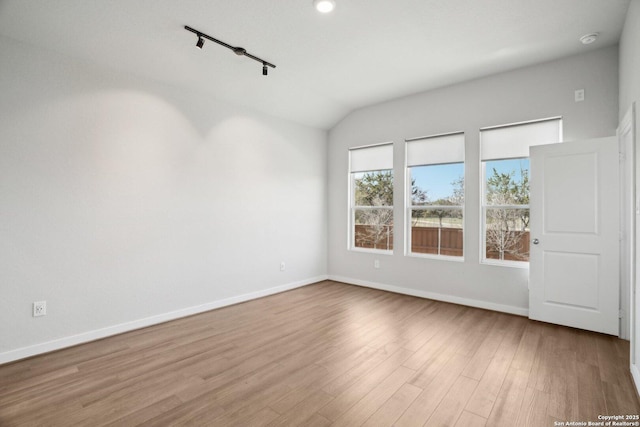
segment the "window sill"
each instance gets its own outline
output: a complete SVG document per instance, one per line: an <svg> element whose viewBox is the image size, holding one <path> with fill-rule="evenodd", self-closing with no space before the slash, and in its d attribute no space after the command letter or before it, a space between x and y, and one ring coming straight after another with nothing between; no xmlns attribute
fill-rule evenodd
<svg viewBox="0 0 640 427"><path fill-rule="evenodd" d="M529 262L519 261L504 261L488 259L482 259L480 264L492 266L505 267L523 269L529 269Z"/></svg>
<svg viewBox="0 0 640 427"><path fill-rule="evenodd" d="M368 248L363 248L354 247L347 249L350 251L354 252L367 253L383 255L393 255L393 250L372 249Z"/></svg>
<svg viewBox="0 0 640 427"><path fill-rule="evenodd" d="M414 258L427 259L446 261L459 262L464 262L464 257L451 256L445 255L439 255L427 254L408 252L405 256Z"/></svg>

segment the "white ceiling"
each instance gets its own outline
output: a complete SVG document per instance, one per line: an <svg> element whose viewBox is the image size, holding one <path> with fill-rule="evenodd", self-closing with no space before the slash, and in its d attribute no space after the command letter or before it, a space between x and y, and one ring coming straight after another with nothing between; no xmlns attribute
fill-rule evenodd
<svg viewBox="0 0 640 427"><path fill-rule="evenodd" d="M337 9L327 16L317 13L308 0L0 0L0 34L105 66L176 86L209 93L219 99L250 107L307 125L329 129L353 109L394 98L466 80L612 45L618 42L630 0L337 0ZM209 41L201 52L195 46L197 36L183 29L185 24L278 65L263 77L261 64L235 54ZM577 41L583 34L599 31L601 35L596 43L585 47Z"/></svg>

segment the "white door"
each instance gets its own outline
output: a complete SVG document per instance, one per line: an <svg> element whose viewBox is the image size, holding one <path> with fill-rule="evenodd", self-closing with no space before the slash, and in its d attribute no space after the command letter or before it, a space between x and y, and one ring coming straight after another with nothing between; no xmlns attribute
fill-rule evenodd
<svg viewBox="0 0 640 427"><path fill-rule="evenodd" d="M637 247L637 243L640 242L640 189L640 150L635 149L637 140L636 133L636 123L640 123L640 113L634 102L621 121L618 131L621 146L627 148L625 152L628 162L633 156L635 161L631 162L632 170L631 176L626 175L626 181L635 179L635 185L629 184L625 189L627 193L626 197L631 197L630 205L621 204L627 211L628 216L622 215L623 219L631 221L626 231L631 232L635 229L635 239L630 235L628 256L632 259L629 263L631 269L629 276L631 280L630 293L630 304L628 305L630 317L630 360L631 370L636 389L640 394L640 294L637 290L640 286L640 275L636 268L640 263L640 252Z"/></svg>
<svg viewBox="0 0 640 427"><path fill-rule="evenodd" d="M620 123L617 131L619 146L619 150L621 154L620 165L620 208L621 230L620 251L621 275L620 280L621 324L620 337L629 341L631 334L633 309L631 305L631 297L635 282L635 221L636 215L635 198L635 164L634 129L634 110L633 105Z"/></svg>
<svg viewBox="0 0 640 427"><path fill-rule="evenodd" d="M529 318L558 324L615 335L619 334L619 201L618 148L617 137L531 147L530 152L531 179L530 198L531 218L530 289Z"/></svg>
<svg viewBox="0 0 640 427"><path fill-rule="evenodd" d="M620 339L630 340L630 311L631 291L635 278L635 173L634 148L632 134L629 127L626 131L619 127L618 132L620 159L620 226L621 230L620 249L620 313L621 317L620 328Z"/></svg>

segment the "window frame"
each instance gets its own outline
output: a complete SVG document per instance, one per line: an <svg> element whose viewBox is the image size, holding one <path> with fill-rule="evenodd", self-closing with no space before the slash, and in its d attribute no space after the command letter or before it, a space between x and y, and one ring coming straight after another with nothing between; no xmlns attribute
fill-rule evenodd
<svg viewBox="0 0 640 427"><path fill-rule="evenodd" d="M405 236L404 255L410 257L448 261L461 262L465 262L466 247L464 235L465 228L464 224L466 216L465 211L466 197L464 197L462 205L413 205L412 192L412 177L411 170L415 167L436 166L456 164L461 164L463 168L463 189L466 193L466 165L465 160L466 144L465 133L462 131L457 131L415 138L405 139L405 201L404 205L405 215L405 227L404 225ZM449 210L459 210L462 215L462 222L463 244L461 256L412 252L412 211L419 210L427 211L436 209ZM409 166L408 153L408 146L410 143L422 140L431 140L443 137L451 137L459 135L462 137L462 160L455 162L440 162L421 164L417 164Z"/></svg>
<svg viewBox="0 0 640 427"><path fill-rule="evenodd" d="M360 210L388 210L392 212L392 219L395 216L394 205L368 206L355 205L355 175L359 173L384 172L390 172L392 177L393 187L395 190L395 176L393 167L388 169L377 169L352 171L352 152L355 150L379 147L387 145L391 146L392 154L393 152L394 142L385 142L374 144L349 148L348 181L348 221L347 244L347 250L356 252L371 253L381 255L393 255L396 245L393 243L393 249L362 248L356 246L356 235L355 231L356 221L356 211ZM393 238L395 239L395 234L393 228L395 228L395 222L391 229ZM390 164L393 165L393 157Z"/></svg>
<svg viewBox="0 0 640 427"><path fill-rule="evenodd" d="M563 120L562 116L556 116L547 118L481 128L479 132L480 151L479 158L480 165L479 172L480 177L479 223L480 237L479 242L480 258L480 264L525 269L529 269L529 261L501 260L497 259L487 258L486 253L486 237L487 231L486 220L487 210L499 208L514 209L528 209L530 214L530 204L524 205L487 205L486 201L487 189L486 163L490 161L525 159L530 160L530 156L512 156L484 158L483 136L482 135L484 131L501 130L506 128L526 126L546 122L557 121L558 125L558 137L556 141L550 142L546 144L559 143L563 143ZM541 145L536 142L528 144L528 149L532 146ZM529 163L529 176L531 176L531 169Z"/></svg>

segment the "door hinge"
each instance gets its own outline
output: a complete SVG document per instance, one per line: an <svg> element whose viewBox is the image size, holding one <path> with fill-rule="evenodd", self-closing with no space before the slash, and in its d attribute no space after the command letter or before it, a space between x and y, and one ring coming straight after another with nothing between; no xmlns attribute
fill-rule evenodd
<svg viewBox="0 0 640 427"><path fill-rule="evenodd" d="M624 313L622 309L619 310L618 318L621 319L624 317Z"/></svg>

